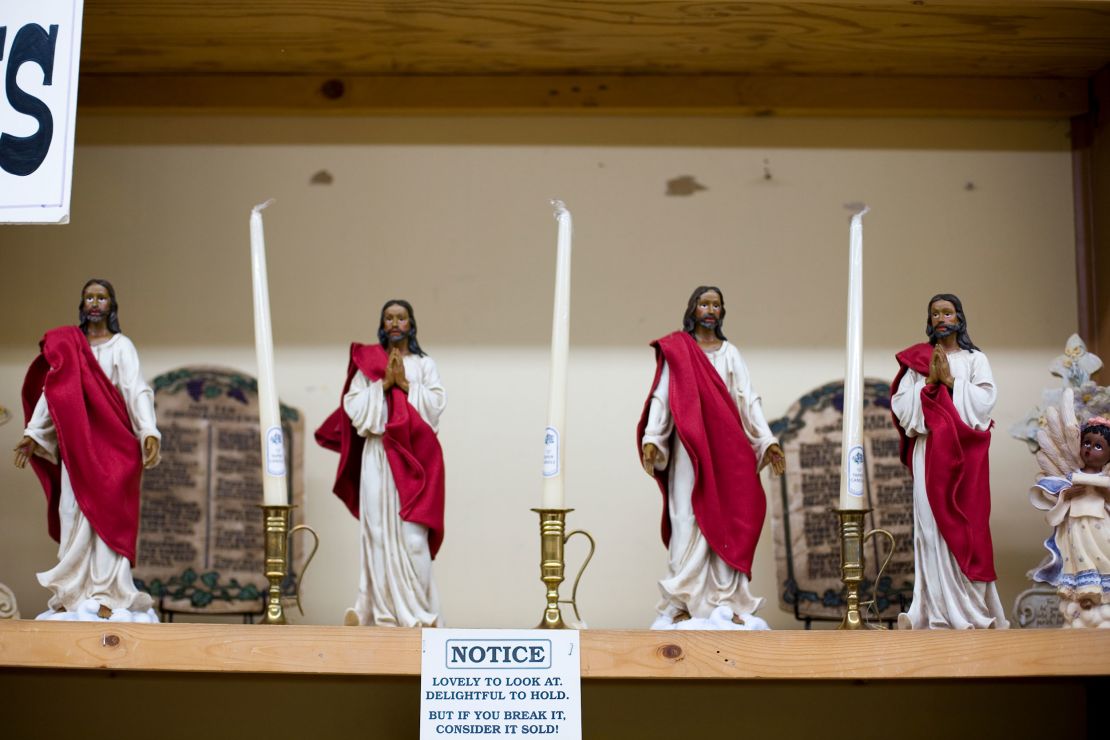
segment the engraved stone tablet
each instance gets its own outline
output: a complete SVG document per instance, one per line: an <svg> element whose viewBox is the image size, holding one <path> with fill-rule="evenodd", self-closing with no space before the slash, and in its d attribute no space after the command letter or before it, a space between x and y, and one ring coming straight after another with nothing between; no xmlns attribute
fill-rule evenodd
<svg viewBox="0 0 1110 740"><path fill-rule="evenodd" d="M779 606L803 619L841 619L845 605L840 569L840 553L836 509L839 503L843 398L842 381L823 385L799 399L784 416L770 424L786 455L786 470L778 489L770 489L773 533L780 590ZM877 527L889 530L896 538L897 548L875 592L875 576L888 551L885 538L875 537L867 542L865 579L860 599L874 599L881 619L894 619L911 598L914 570L912 480L906 467L899 461L899 437L890 414L889 383L867 378L864 391L864 464L862 480L865 507L874 509L867 519L867 529ZM875 611L868 611L867 618L875 618Z"/></svg>
<svg viewBox="0 0 1110 740"><path fill-rule="evenodd" d="M1013 614L1015 626L1022 628L1062 628L1065 623L1064 615L1060 612L1060 599L1054 587L1039 585L1024 591L1015 599Z"/></svg>
<svg viewBox="0 0 1110 740"><path fill-rule="evenodd" d="M268 583L264 576L262 500L262 468L256 379L232 370L204 367L186 367L158 376L153 382L158 426L163 436L161 465L143 474L140 527L135 574L136 584L160 600L162 609L175 612L214 613L259 613ZM297 410L281 405L281 419L286 445L288 500L294 506L294 524L303 513L303 417ZM290 548L294 573L299 574L304 555L297 541ZM285 589L292 593L292 578Z"/></svg>

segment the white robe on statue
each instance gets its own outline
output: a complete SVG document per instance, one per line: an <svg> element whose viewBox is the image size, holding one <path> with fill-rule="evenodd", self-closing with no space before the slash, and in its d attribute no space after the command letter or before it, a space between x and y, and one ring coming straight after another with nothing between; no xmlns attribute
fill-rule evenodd
<svg viewBox="0 0 1110 740"><path fill-rule="evenodd" d="M440 626L439 598L432 576L432 562L427 527L400 519L399 495L388 462L382 438L388 419L388 407L381 381L372 382L360 371L356 371L343 402L344 410L358 434L366 438L362 454L360 484L360 579L358 596L353 610L360 625L413 627L418 626ZM403 357L405 373L409 386L408 401L433 430L438 431L438 422L446 402L446 395L435 363L430 357L408 354Z"/></svg>
<svg viewBox="0 0 1110 740"><path fill-rule="evenodd" d="M78 505L64 463L61 467L61 495L59 500L60 536L57 566L37 575L40 584L53 593L48 602L49 611L39 615L39 619L89 620L101 604L113 611L112 621L156 621L150 595L135 588L128 559L112 550L95 532ZM156 423L152 390L143 379L135 346L125 335L117 333L104 343L89 347L103 371L125 400L134 433L140 441L150 437L161 439ZM24 433L44 449L40 456L57 463L57 436L45 396L41 395Z"/></svg>
<svg viewBox="0 0 1110 740"><path fill-rule="evenodd" d="M723 617L726 622L734 615L742 617L748 627L766 624L762 620L751 616L762 606L765 599L751 595L748 576L736 570L722 559L709 547L695 519L692 503L694 473L689 454L680 442L671 449L674 426L669 404L669 368L664 360L659 380L651 399L642 445L655 444L660 453L656 460L656 470L668 470L668 510L671 526L667 577L658 583L663 598L657 606L660 616L653 627L665 627L680 611L688 611L692 621L713 619L715 626L724 612L713 613L723 606L732 613ZM766 449L776 442L763 413L760 397L752 387L749 372L737 348L726 341L718 349L704 353L724 381L731 397L737 405L745 431L758 461L762 460Z"/></svg>
<svg viewBox="0 0 1110 740"><path fill-rule="evenodd" d="M913 480L915 581L912 605L908 612L899 616L899 627L904 629L949 628L958 629L1009 628L994 582L972 582L964 575L938 529L931 510L926 489L925 463L928 435L921 404L921 393L925 386L925 377L908 368L892 398L892 410L908 437L916 437L912 462ZM990 366L985 354L979 351L960 350L946 355L953 378L952 401L962 420L969 426L980 431L988 430L997 395Z"/></svg>

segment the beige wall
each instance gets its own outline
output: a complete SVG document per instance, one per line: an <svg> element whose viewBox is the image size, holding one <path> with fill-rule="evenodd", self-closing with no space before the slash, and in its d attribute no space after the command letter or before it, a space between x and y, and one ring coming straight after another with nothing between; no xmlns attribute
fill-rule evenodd
<svg viewBox="0 0 1110 740"><path fill-rule="evenodd" d="M936 291L963 297L973 339L990 355L1000 390L992 455L993 525L1001 593L1007 606L1026 585L1024 572L1038 562L1046 528L1024 495L1035 469L1031 455L1005 432L1053 381L1045 369L1076 325L1070 159L1065 122L986 121L565 118L179 119L86 118L79 126L71 226L0 229L0 261L8 320L0 323L0 403L15 410L23 371L44 328L73 321L80 284L89 276L109 277L118 287L123 328L138 345L147 378L182 364L217 363L254 371L247 222L251 205L274 196L266 221L278 382L283 400L304 410L312 429L337 403L349 340L370 340L383 299L406 296L415 304L422 344L439 363L450 397L441 432L448 469L447 539L435 567L449 626L528 626L538 621L542 605L536 520L550 325L555 233L549 198L565 198L576 219L566 466L571 525L593 531L600 548L580 591L583 615L595 627L639 627L649 624L666 553L658 538L660 494L637 466L632 433L653 370L648 341L677 327L689 290L702 282L723 286L729 312L724 331L744 351L769 417L780 416L799 395L842 374L848 201L866 201L865 369L869 376L892 377L894 351L923 338L925 300ZM308 444L306 517L324 537L321 552L306 580L306 622L338 623L357 583L356 523L329 491L336 457ZM44 608L46 598L32 574L53 564L41 493L31 473L0 464L0 580L13 588L27 617ZM774 601L775 575L767 527L756 555L754 590ZM667 179L691 174L708 189L687 197L665 196ZM0 448L11 449L20 435L17 421L0 428ZM761 614L779 629L796 624L772 605ZM309 184L322 168L335 177L332 185Z"/></svg>

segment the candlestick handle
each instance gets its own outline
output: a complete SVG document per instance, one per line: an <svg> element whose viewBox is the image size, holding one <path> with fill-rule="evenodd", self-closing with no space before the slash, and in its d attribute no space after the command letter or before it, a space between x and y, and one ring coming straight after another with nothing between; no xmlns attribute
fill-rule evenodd
<svg viewBox="0 0 1110 740"><path fill-rule="evenodd" d="M299 531L305 531L312 535L314 542L313 547L299 575L296 579L296 583L295 598L297 607L303 617L304 613L301 601L301 590L304 578L309 566L313 559L318 549L320 541L318 534L313 528L306 524L300 524L292 528L288 534L288 539L291 541L294 534Z"/></svg>
<svg viewBox="0 0 1110 740"><path fill-rule="evenodd" d="M589 542L589 551L580 568L573 583L571 598L568 600L562 600L558 603L570 604L574 611L576 620L580 623L582 622L577 605L577 592L580 580L586 568L593 557L596 547L596 543L593 537L586 530L574 530L563 537L564 546L574 535L582 535L586 537Z"/></svg>
<svg viewBox="0 0 1110 740"><path fill-rule="evenodd" d="M880 528L876 528L866 532L863 537L864 544L874 536L879 535L887 538L889 545L888 551L877 573L875 580L875 589L877 589L882 576L886 569L895 552L896 540L894 536L890 531ZM875 608L875 598L874 593L872 599L860 603L861 610L870 607Z"/></svg>

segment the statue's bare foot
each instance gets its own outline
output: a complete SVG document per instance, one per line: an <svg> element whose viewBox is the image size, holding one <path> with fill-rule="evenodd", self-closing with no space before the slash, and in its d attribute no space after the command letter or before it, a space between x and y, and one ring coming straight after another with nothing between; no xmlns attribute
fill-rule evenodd
<svg viewBox="0 0 1110 740"><path fill-rule="evenodd" d="M1081 608L1085 610L1093 608L1099 605L1100 599L1096 596L1092 594L1083 594L1078 598L1078 602Z"/></svg>
<svg viewBox="0 0 1110 740"><path fill-rule="evenodd" d="M350 608L345 611L343 624L346 626L360 626L360 621L357 613L355 609Z"/></svg>
<svg viewBox="0 0 1110 740"><path fill-rule="evenodd" d="M691 619L690 613L687 610L683 609L677 612L673 618L672 622L676 624Z"/></svg>
<svg viewBox="0 0 1110 740"><path fill-rule="evenodd" d="M97 612L97 616L102 619L108 619L112 614L112 610L104 605L100 605Z"/></svg>
<svg viewBox="0 0 1110 740"><path fill-rule="evenodd" d="M744 625L745 621L740 615L734 614L731 619L732 623L739 625Z"/></svg>

